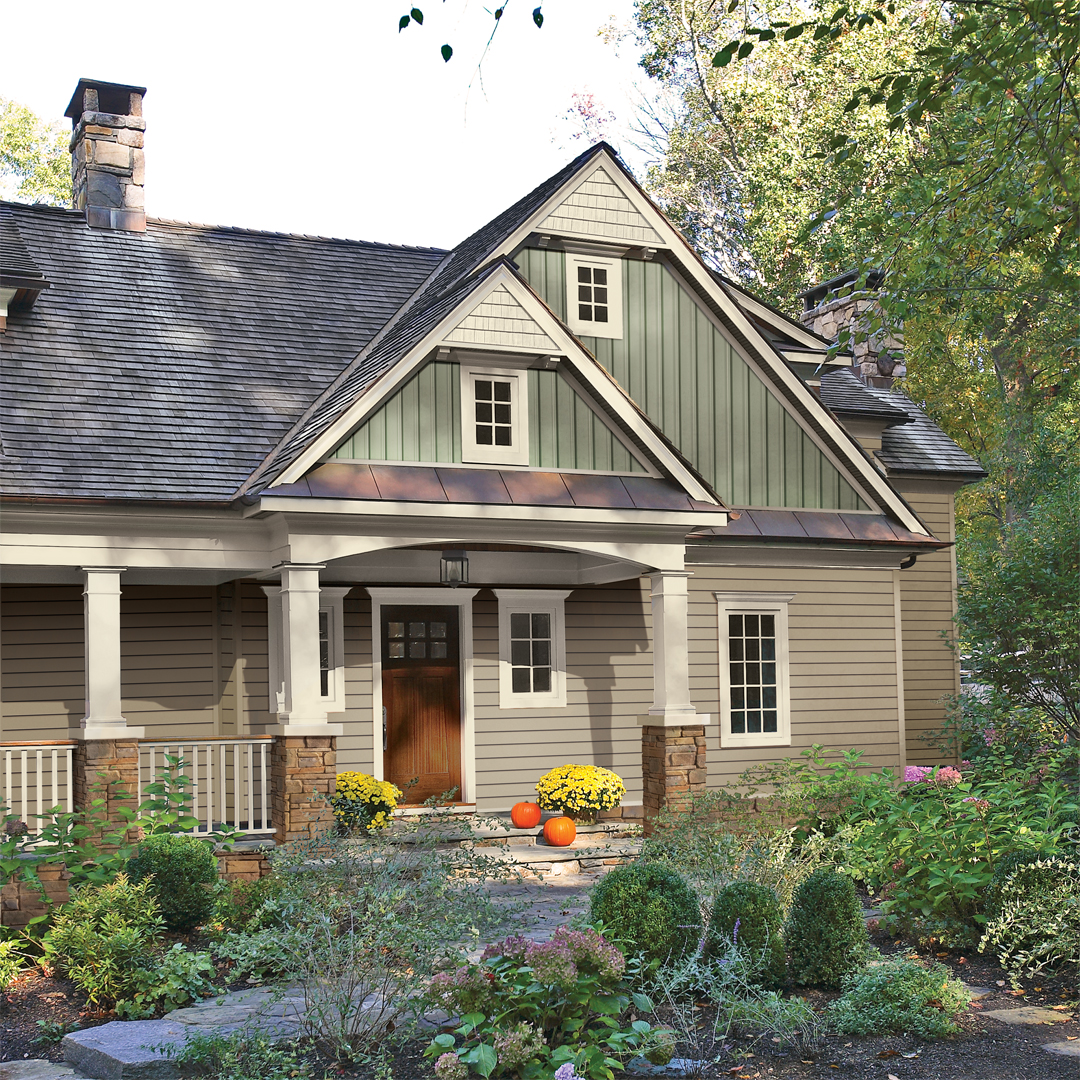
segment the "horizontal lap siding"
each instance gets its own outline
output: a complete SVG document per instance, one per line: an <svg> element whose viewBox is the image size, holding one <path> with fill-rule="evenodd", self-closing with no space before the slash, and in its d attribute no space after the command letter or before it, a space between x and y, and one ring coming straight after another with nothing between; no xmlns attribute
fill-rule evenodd
<svg viewBox="0 0 1080 1080"><path fill-rule="evenodd" d="M371 774L373 769L372 676L371 668L372 646L371 601L363 589L357 588L345 599L344 612L345 674L346 699L345 734L338 738L337 771L359 771Z"/></svg>
<svg viewBox="0 0 1080 1080"><path fill-rule="evenodd" d="M943 631L955 637L956 583L954 549L920 555L915 565L901 572L900 581L903 634L905 701L908 759L911 764L934 764L943 759L925 735L941 728L946 718L946 699L959 694L959 661L942 637ZM905 491L901 482L896 482L901 492L939 540L954 540L953 495L947 491L935 493Z"/></svg>

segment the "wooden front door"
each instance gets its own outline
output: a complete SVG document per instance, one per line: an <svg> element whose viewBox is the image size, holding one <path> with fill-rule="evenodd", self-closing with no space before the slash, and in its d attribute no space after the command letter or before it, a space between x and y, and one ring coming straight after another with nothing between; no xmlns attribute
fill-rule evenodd
<svg viewBox="0 0 1080 1080"><path fill-rule="evenodd" d="M433 606L383 606L381 610L382 659L382 690L385 713L384 750L384 777L405 791L405 804L415 804L457 788L453 800L461 801L461 726L458 607Z"/></svg>

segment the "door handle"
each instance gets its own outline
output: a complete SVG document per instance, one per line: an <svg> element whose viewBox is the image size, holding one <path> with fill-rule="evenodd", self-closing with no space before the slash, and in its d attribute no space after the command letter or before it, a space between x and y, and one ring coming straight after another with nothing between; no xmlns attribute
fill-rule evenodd
<svg viewBox="0 0 1080 1080"><path fill-rule="evenodd" d="M384 753L386 752L388 747L387 738L387 709L384 705L382 708L382 748Z"/></svg>

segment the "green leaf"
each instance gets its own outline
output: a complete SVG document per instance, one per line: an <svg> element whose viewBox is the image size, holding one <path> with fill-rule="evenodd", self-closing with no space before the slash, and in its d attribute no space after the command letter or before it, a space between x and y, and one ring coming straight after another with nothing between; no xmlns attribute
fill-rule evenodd
<svg viewBox="0 0 1080 1080"><path fill-rule="evenodd" d="M497 1054L493 1046L483 1042L476 1049L476 1053L472 1063L477 1072L482 1076L486 1078L490 1076L497 1066L498 1060Z"/></svg>
<svg viewBox="0 0 1080 1080"><path fill-rule="evenodd" d="M754 42L746 41L738 48L737 58L741 60L746 58L754 51Z"/></svg>
<svg viewBox="0 0 1080 1080"><path fill-rule="evenodd" d="M495 21L499 21L504 13L505 7L500 7L495 10L494 15Z"/></svg>
<svg viewBox="0 0 1080 1080"><path fill-rule="evenodd" d="M413 7L410 12L411 19L417 23L422 25L424 20L423 12L420 8Z"/></svg>
<svg viewBox="0 0 1080 1080"><path fill-rule="evenodd" d="M541 11L541 7L537 6L532 13L532 19L537 28L542 28L544 20L544 17Z"/></svg>
<svg viewBox="0 0 1080 1080"><path fill-rule="evenodd" d="M635 1008L640 1011L650 1013L654 1010L654 1006L650 998L645 994L635 991L632 995L632 1000Z"/></svg>
<svg viewBox="0 0 1080 1080"><path fill-rule="evenodd" d="M441 46L440 52L445 63L448 62L451 58L453 54L453 49L448 43Z"/></svg>
<svg viewBox="0 0 1080 1080"><path fill-rule="evenodd" d="M618 1015L622 1010L623 1005L618 996L610 995L594 995L590 1000L589 1004L592 1009L603 1016L609 1016Z"/></svg>
<svg viewBox="0 0 1080 1080"><path fill-rule="evenodd" d="M783 41L789 41L801 36L807 28L807 23L800 23L792 26L786 29L783 34Z"/></svg>

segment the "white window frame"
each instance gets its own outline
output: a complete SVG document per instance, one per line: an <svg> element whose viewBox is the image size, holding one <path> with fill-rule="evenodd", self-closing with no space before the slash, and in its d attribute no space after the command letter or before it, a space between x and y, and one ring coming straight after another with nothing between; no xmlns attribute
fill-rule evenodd
<svg viewBox="0 0 1080 1080"><path fill-rule="evenodd" d="M342 712L346 711L344 643L344 599L353 587L334 587L320 586L319 613L327 612L329 616L329 660L328 695L319 695L329 712ZM268 709L271 714L279 714L285 710L283 609L280 586L262 586L268 605Z"/></svg>
<svg viewBox="0 0 1080 1080"><path fill-rule="evenodd" d="M722 747L786 746L791 744L790 719L790 689L788 607L797 594L789 593L746 592L714 592L718 611L720 737ZM738 614L771 615L775 618L777 697L777 733L731 733L731 718L730 670L728 616Z"/></svg>
<svg viewBox="0 0 1080 1080"><path fill-rule="evenodd" d="M498 368L460 363L461 391L461 415L462 461L468 463L529 466L529 440L528 375L525 369ZM475 383L479 380L507 381L511 383L511 446L482 445L477 443L475 436Z"/></svg>
<svg viewBox="0 0 1080 1080"><path fill-rule="evenodd" d="M622 259L575 254L567 252L565 258L566 293L567 299L567 324L577 335L613 339L623 339ZM607 324L579 319L578 314L578 278L577 269L582 266L606 269L608 273L608 306L609 318Z"/></svg>
<svg viewBox="0 0 1080 1080"><path fill-rule="evenodd" d="M498 602L500 707L504 709L556 708L566 707L567 701L565 662L565 600L573 590L494 589ZM551 616L551 689L548 693L514 693L512 686L510 615L521 613L545 613Z"/></svg>

